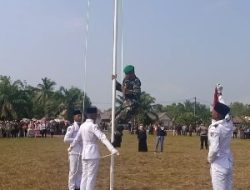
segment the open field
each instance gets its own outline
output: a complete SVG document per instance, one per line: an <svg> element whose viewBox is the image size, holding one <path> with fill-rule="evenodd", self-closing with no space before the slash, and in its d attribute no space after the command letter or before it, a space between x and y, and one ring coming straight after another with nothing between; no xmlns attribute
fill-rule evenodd
<svg viewBox="0 0 250 190"><path fill-rule="evenodd" d="M125 134L122 146L120 150L120 156L116 157L115 180L115 190L168 190L172 189L177 190L183 189L188 190L202 190L211 189L209 171L209 166L206 162L207 150L199 150L199 137L168 136L165 142L165 149L163 153L154 154L153 150L154 142L154 136L148 136L149 153L137 153L137 140L135 135ZM25 139L0 139L0 189L9 190L67 190L68 161L67 158L67 145L63 143L63 137L56 137L52 139L31 138ZM250 140L232 140L232 148L235 160L234 173L233 177L234 183L234 189L241 190L245 190L250 189ZM101 160L96 190L109 190L109 169L110 157ZM102 155L109 154L101 144L102 150Z"/></svg>

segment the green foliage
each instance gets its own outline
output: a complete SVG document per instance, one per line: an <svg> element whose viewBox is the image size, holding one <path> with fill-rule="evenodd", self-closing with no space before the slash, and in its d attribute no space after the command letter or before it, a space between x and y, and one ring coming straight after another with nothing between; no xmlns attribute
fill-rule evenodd
<svg viewBox="0 0 250 190"><path fill-rule="evenodd" d="M72 113L74 109L81 109L83 105L83 98L84 92L77 88L73 87L69 89L62 87L61 86L60 90L55 91L54 88L56 84L55 82L47 78L46 77L42 79L42 83L37 85L37 87L33 87L19 80L15 81L12 84L10 77L0 76L0 120L10 120L26 118L40 118L44 117L55 118L59 116L63 117L66 119L72 119ZM85 101L85 108L91 105L90 99L86 94Z"/></svg>
<svg viewBox="0 0 250 190"><path fill-rule="evenodd" d="M61 97L63 100L60 105L60 111L67 110L65 117L66 118L71 121L72 117L73 110L78 109L82 110L80 111L86 111L81 109L83 105L83 103L84 91L83 93L80 89L73 87L69 88L71 89L66 89L63 87L62 86L58 92L57 90L57 96L61 96ZM90 99L86 94L84 102L84 107L85 109L91 105L91 103Z"/></svg>
<svg viewBox="0 0 250 190"><path fill-rule="evenodd" d="M55 118L59 116L69 120L72 120L72 113L74 109L80 109L82 112L84 92L74 86L69 89L62 87L58 90L54 90L56 83L47 77L42 78L42 82L35 87L28 85L24 82L17 80L12 82L10 77L4 76L0 76L0 120L12 120L26 118L39 118L46 117ZM157 113L162 112L166 112L171 119L177 124L191 124L203 122L206 123L210 123L211 117L210 111L207 106L197 102L195 106L195 117L194 114L194 102L188 101L188 100L183 103L174 103L171 105L164 106L160 104L155 104L155 98L146 92L142 92L139 102L138 112L134 115L137 123L150 124L157 118ZM235 102L230 104L231 111L234 116L250 116L250 106L239 102ZM84 108L91 106L91 99L86 95L85 97ZM118 96L116 102L118 107L122 105L123 100L123 96Z"/></svg>
<svg viewBox="0 0 250 190"><path fill-rule="evenodd" d="M167 113L172 119L175 123L176 124L186 124L186 125L198 123L202 122L207 123L211 122L210 121L210 112L208 107L197 102L195 106L194 103L187 100L183 104L181 103L177 103L179 104L174 103L171 105L167 105L164 109ZM194 113L194 105L195 107L195 116Z"/></svg>
<svg viewBox="0 0 250 190"><path fill-rule="evenodd" d="M243 103L237 102L232 103L230 104L231 112L234 116L250 116L250 105L244 105Z"/></svg>
<svg viewBox="0 0 250 190"><path fill-rule="evenodd" d="M152 105L153 110L156 112L164 112L164 106L160 104L154 104L156 105Z"/></svg>
<svg viewBox="0 0 250 190"><path fill-rule="evenodd" d="M142 92L140 97L139 104L138 112L136 114L136 123L144 123L142 124L147 125L153 122L156 117L157 119L157 115L154 109L155 99L154 97L153 97L149 94L145 92Z"/></svg>
<svg viewBox="0 0 250 190"><path fill-rule="evenodd" d="M37 100L43 108L43 115L47 117L51 116L51 109L49 109L53 106L51 106L54 87L56 84L55 82L51 80L46 77L44 78L42 78L42 83L38 84L37 87L38 87L37 94Z"/></svg>
<svg viewBox="0 0 250 190"><path fill-rule="evenodd" d="M29 100L28 96L24 90L23 87L24 87L22 82L20 81L14 81L12 84L10 77L4 76L0 76L0 108L1 110L0 115L0 119L5 120L15 120L20 118L21 117L25 117L29 115L29 109L31 105L31 103Z"/></svg>
<svg viewBox="0 0 250 190"><path fill-rule="evenodd" d="M146 92L142 92L139 101L139 106L136 113L135 114L135 119L136 123L142 123L146 125L152 123L155 118L157 118L157 115L154 108L155 98L151 96L147 93ZM124 97L119 95L118 96L117 100L116 98L117 109L122 106L124 99Z"/></svg>

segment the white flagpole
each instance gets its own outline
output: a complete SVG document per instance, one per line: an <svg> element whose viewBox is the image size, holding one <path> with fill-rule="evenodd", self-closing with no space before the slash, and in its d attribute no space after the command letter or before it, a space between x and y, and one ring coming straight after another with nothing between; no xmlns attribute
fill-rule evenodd
<svg viewBox="0 0 250 190"><path fill-rule="evenodd" d="M116 76L117 58L117 53L118 31L118 19L117 21L118 13L118 0L114 0L114 13L113 32L113 69L113 73L112 71L113 76ZM114 142L114 138L115 122L115 109L116 91L116 81L114 78L112 81L112 120L111 138L111 142ZM114 164L115 160L114 159L114 155L111 156L110 175L110 190L113 190L114 188Z"/></svg>
<svg viewBox="0 0 250 190"><path fill-rule="evenodd" d="M124 52L123 48L124 44L123 37L123 0L120 0L120 11L119 13L120 17L119 15L120 21L120 25L119 25L120 27L119 28L121 32L121 81L123 81L124 75L123 69L124 67Z"/></svg>
<svg viewBox="0 0 250 190"><path fill-rule="evenodd" d="M89 28L90 12L90 6L91 0L88 0L87 5L86 21L85 30L85 39L84 56L84 87L83 102L82 119L83 121L84 117L85 104L86 94L87 86L86 88L87 84L86 86L87 76L87 58L88 42L88 36Z"/></svg>

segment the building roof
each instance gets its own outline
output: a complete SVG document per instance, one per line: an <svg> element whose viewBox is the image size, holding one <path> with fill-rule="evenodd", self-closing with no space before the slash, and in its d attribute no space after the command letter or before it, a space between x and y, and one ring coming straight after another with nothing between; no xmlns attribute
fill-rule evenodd
<svg viewBox="0 0 250 190"><path fill-rule="evenodd" d="M171 121L170 117L168 116L166 112L162 112L157 114L160 121L161 120L167 120Z"/></svg>

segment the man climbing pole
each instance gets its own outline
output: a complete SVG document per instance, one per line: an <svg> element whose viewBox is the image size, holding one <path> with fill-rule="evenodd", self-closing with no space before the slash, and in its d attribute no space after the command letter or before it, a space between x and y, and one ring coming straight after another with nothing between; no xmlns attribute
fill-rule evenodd
<svg viewBox="0 0 250 190"><path fill-rule="evenodd" d="M116 128L115 136L113 144L114 146L116 143L116 139L120 139L118 137L118 135L122 133L117 129L117 124L119 120L123 120L129 122L133 117L137 110L139 105L139 101L141 93L141 84L140 80L135 74L135 70L133 65L128 65L123 69L125 76L121 85L117 80L116 83L116 90L122 92L123 96L123 100L122 104L118 109L115 114L115 118ZM112 79L116 79L116 76L112 76Z"/></svg>
<svg viewBox="0 0 250 190"><path fill-rule="evenodd" d="M120 118L130 121L133 115L136 111L138 107L140 95L141 95L141 84L140 80L135 74L134 66L130 65L127 65L124 69L125 76L121 85L117 80L116 83L116 90L122 92L124 100L120 108L117 110L116 115L116 120L120 119Z"/></svg>

